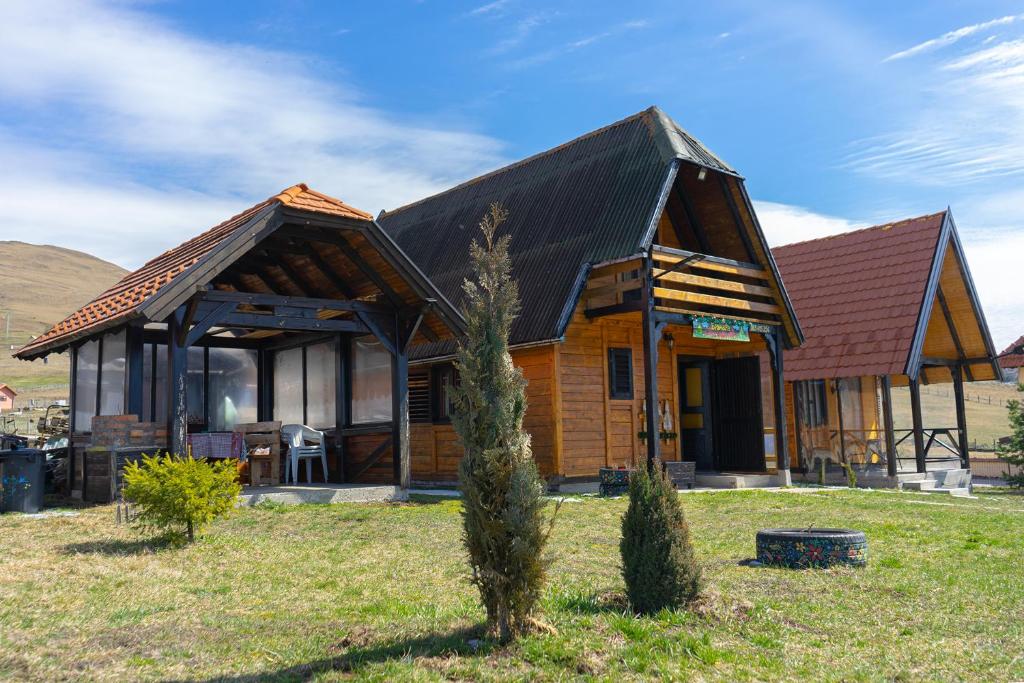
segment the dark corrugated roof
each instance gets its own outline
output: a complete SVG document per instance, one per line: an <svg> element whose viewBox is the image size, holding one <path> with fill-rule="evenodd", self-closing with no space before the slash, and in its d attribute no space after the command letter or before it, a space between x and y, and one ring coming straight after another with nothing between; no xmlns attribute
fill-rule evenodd
<svg viewBox="0 0 1024 683"><path fill-rule="evenodd" d="M452 302L462 301L462 282L470 274L469 245L480 234L477 225L491 203L498 202L510 212L502 234L512 234L510 252L523 306L511 334L512 345L555 339L562 335L563 311L575 295L581 270L590 264L638 253L672 160L679 159L733 175L737 173L688 134L655 106L621 121L418 202L381 214L377 221ZM420 357L447 352L446 347L417 350Z"/></svg>
<svg viewBox="0 0 1024 683"><path fill-rule="evenodd" d="M788 380L799 380L900 374L904 372L917 326L945 214L941 212L934 214L781 247L772 250L805 335L805 342L800 348L784 351L785 373Z"/></svg>

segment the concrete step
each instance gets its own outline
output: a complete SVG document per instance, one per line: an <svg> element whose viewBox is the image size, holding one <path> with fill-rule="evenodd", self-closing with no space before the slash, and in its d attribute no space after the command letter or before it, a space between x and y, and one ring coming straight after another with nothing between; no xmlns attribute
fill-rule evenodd
<svg viewBox="0 0 1024 683"><path fill-rule="evenodd" d="M911 481L902 481L902 487L904 490L915 491L931 491L937 489L937 482L933 479L925 479L924 478Z"/></svg>

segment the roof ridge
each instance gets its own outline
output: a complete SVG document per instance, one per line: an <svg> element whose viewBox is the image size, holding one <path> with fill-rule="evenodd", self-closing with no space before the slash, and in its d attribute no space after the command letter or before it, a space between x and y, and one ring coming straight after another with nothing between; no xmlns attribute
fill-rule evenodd
<svg viewBox="0 0 1024 683"><path fill-rule="evenodd" d="M869 226L831 235L808 239L776 246L772 248L773 252L782 249L835 239L875 230L882 230L889 229L902 224L943 215L949 210L947 208L937 212L907 218Z"/></svg>
<svg viewBox="0 0 1024 683"><path fill-rule="evenodd" d="M655 104L648 108L596 129L590 131L550 148L476 176L451 187L398 207L390 211L382 210L379 217L398 213L436 198L472 185L494 176L522 166L544 157L555 153L567 147L631 122L646 115L653 115L655 111L660 111Z"/></svg>

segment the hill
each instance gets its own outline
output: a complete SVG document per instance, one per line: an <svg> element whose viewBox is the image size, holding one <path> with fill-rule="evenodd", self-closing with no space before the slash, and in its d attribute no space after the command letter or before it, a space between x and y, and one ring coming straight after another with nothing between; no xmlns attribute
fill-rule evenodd
<svg viewBox="0 0 1024 683"><path fill-rule="evenodd" d="M50 385L68 384L68 362L66 354L52 355L45 363L41 360L29 363L11 358L12 351L79 308L120 279L126 272L123 268L81 252L49 245L35 245L17 241L0 241L0 338L3 342L3 351L0 355L0 382L8 383L21 393L20 398L42 391L46 397L66 397L67 389Z"/></svg>

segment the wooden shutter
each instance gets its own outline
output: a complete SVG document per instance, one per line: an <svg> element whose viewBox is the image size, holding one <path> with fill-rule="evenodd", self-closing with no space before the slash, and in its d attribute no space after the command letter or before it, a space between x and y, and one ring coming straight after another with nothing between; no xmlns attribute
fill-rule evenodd
<svg viewBox="0 0 1024 683"><path fill-rule="evenodd" d="M428 369L424 369L410 370L408 377L409 401L409 415L410 423L431 423L430 388L430 373Z"/></svg>

